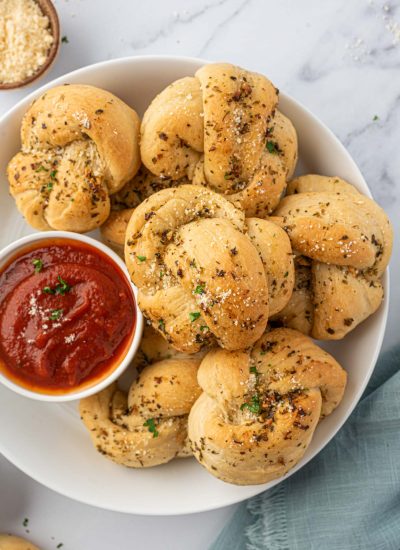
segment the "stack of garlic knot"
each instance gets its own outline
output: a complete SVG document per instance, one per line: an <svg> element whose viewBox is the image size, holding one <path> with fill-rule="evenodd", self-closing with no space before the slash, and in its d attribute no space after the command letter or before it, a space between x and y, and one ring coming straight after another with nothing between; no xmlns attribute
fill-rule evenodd
<svg viewBox="0 0 400 550"><path fill-rule="evenodd" d="M138 289L138 302L147 322L142 344L131 370L131 385L127 394L114 385L81 402L81 416L98 451L115 462L131 467L149 467L192 454L211 474L232 484L261 484L285 474L299 462L309 446L318 423L339 405L345 390L347 374L334 358L309 339L335 340L343 338L380 307L383 297L382 277L391 255L393 235L388 217L375 202L338 177L307 175L292 179L298 157L296 132L291 121L279 110L278 91L266 77L228 64L210 64L168 86L149 104L140 126L135 111L107 92L82 85L56 88L37 100L24 117L22 131L23 149L9 164L10 189L27 220L39 229L57 228L86 231L100 226L103 240L123 256L132 280Z"/></svg>

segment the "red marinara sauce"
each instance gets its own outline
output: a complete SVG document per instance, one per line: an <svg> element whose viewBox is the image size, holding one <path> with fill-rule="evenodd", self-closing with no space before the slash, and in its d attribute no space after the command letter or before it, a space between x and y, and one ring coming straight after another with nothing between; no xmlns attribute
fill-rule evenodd
<svg viewBox="0 0 400 550"><path fill-rule="evenodd" d="M99 250L85 243L66 239L49 239L27 248L13 258L0 272L0 370L11 380L31 390L57 394L73 391L101 379L119 365L129 348L135 331L135 302L131 287L119 267L106 255Z"/></svg>

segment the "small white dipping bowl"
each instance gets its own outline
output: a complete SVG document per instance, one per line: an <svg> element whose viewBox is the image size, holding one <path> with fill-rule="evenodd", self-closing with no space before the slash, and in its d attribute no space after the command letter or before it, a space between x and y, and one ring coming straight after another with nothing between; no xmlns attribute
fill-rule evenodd
<svg viewBox="0 0 400 550"><path fill-rule="evenodd" d="M37 245L52 239L74 241L78 244L84 243L108 256L112 262L116 265L125 277L128 284L132 290L135 304L135 331L129 348L118 364L105 373L102 377L86 384L82 384L82 388L77 387L76 391L66 389L66 393L46 393L45 389L39 391L31 390L13 381L0 371L0 382L10 389L28 398L50 402L60 402L76 400L97 393L109 385L119 377L130 364L140 345L143 327L143 316L137 305L137 290L131 281L126 266L116 253L100 242L90 237L71 232L61 231L49 231L47 232L35 233L22 238L8 245L0 251L0 273L3 268L12 258L16 258L26 250L28 251L31 245Z"/></svg>

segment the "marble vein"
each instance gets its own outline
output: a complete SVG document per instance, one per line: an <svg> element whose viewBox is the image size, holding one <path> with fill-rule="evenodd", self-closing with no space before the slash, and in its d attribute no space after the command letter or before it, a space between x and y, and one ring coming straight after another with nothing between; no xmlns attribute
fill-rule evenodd
<svg viewBox="0 0 400 550"><path fill-rule="evenodd" d="M165 27L158 29L149 36L144 39L130 42L130 46L134 49L144 49L158 41L161 38L166 38L172 35L177 26L183 24L190 24L192 23L201 17L209 13L210 10L227 4L231 0L219 0L219 1L205 5L190 14L187 10L180 12L177 11L173 13L174 17L174 20L169 22Z"/></svg>
<svg viewBox="0 0 400 550"><path fill-rule="evenodd" d="M221 31L231 22L236 20L237 16L242 13L244 9L250 5L251 0L244 0L237 8L220 23L206 41L198 53L198 57L202 57L208 49L212 43L214 39L219 33Z"/></svg>

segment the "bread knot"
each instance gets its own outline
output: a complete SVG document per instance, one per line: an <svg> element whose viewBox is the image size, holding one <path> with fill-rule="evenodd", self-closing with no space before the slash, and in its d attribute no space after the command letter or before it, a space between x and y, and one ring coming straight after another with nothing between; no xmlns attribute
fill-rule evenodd
<svg viewBox="0 0 400 550"><path fill-rule="evenodd" d="M175 457L185 457L191 454L187 438L187 420L189 411L201 392L197 379L197 372L202 356L193 356L189 357L171 350L162 338L146 327L140 351L134 362L140 372L131 385L128 394L120 390L115 383L93 396L88 397L80 401L80 411L82 419L89 432L93 442L98 451L117 463L134 468L149 467L170 461Z"/></svg>
<svg viewBox="0 0 400 550"><path fill-rule="evenodd" d="M198 380L203 392L192 408L189 417L189 436L195 457L213 475L225 481L238 484L256 484L265 483L283 475L301 459L310 443L319 420L332 412L342 399L346 382L346 373L334 358L313 343L309 338L294 330L281 328L267 332L247 351L230 351L218 349L209 352L202 361L198 373Z"/></svg>
<svg viewBox="0 0 400 550"><path fill-rule="evenodd" d="M82 232L90 231L100 226L107 218L110 212L110 196L122 188L136 173L140 164L139 141L139 119L135 111L109 92L88 85L66 85L53 88L35 100L23 117L21 132L22 149L8 164L8 176L11 194L15 199L18 208L30 225L39 230L55 229Z"/></svg>
<svg viewBox="0 0 400 550"><path fill-rule="evenodd" d="M371 199L361 194L351 185L339 178L314 175L306 175L292 181L288 186L288 195L282 200L271 219L287 231L294 251L297 255L295 288L291 300L274 318L287 326L298 329L318 339L340 339L378 309L383 299L382 275L388 264L392 250L393 234L390 222L383 210Z"/></svg>
<svg viewBox="0 0 400 550"><path fill-rule="evenodd" d="M139 289L138 303L143 313L177 350L193 353L216 340L226 349L242 349L254 343L264 331L268 320L268 280L262 261L256 248L247 234L244 215L222 196L203 187L191 185L184 185L179 187L160 191L147 199L135 209L128 226L126 236L125 258L132 280Z"/></svg>
<svg viewBox="0 0 400 550"><path fill-rule="evenodd" d="M156 175L176 179L187 177L195 184L205 186L221 194L244 210L247 216L263 216L273 211L284 193L287 181L293 174L297 159L297 136L292 123L281 113L277 111L278 91L268 79L259 74L225 63L207 65L198 70L194 77L185 77L171 84L154 99L144 116L141 127L141 156L146 167Z"/></svg>

